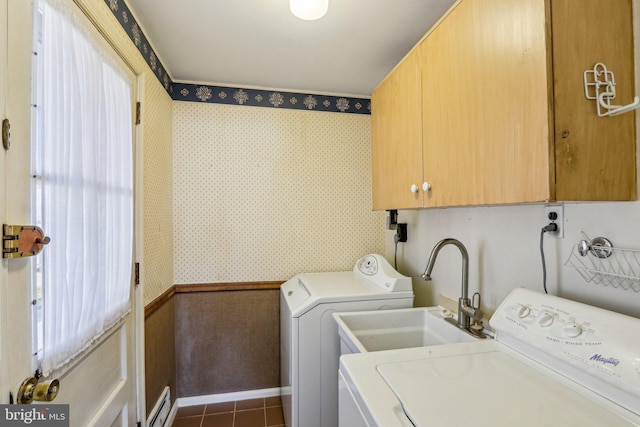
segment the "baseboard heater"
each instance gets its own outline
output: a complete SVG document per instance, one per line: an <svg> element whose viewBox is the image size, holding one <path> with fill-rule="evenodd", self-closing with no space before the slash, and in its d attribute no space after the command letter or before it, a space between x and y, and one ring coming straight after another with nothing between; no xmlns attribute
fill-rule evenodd
<svg viewBox="0 0 640 427"><path fill-rule="evenodd" d="M163 427L170 413L171 409L170 389L167 385L164 389L155 405L151 411L147 420L147 427Z"/></svg>

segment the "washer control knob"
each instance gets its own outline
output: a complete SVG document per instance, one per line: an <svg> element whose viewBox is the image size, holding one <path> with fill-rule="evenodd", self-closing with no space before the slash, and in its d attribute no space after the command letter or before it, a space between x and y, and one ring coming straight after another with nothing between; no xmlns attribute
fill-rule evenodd
<svg viewBox="0 0 640 427"><path fill-rule="evenodd" d="M525 318L529 315L531 310L529 306L523 305L518 309L517 315L521 318Z"/></svg>
<svg viewBox="0 0 640 427"><path fill-rule="evenodd" d="M580 324L573 322L574 323L569 323L565 325L562 329L564 334L568 337L573 338L578 337L583 332L582 327Z"/></svg>
<svg viewBox="0 0 640 427"><path fill-rule="evenodd" d="M555 319L553 314L548 312L545 312L541 317L538 322L538 324L542 327L548 327L552 325L554 323Z"/></svg>

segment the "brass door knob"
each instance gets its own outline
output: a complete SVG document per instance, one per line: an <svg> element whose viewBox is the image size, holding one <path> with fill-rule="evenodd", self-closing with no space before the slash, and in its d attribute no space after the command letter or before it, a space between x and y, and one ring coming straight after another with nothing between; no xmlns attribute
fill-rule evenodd
<svg viewBox="0 0 640 427"><path fill-rule="evenodd" d="M31 404L34 400L46 402L54 400L58 393L60 384L58 379L39 382L35 376L24 380L19 389L18 394L18 403L23 404Z"/></svg>

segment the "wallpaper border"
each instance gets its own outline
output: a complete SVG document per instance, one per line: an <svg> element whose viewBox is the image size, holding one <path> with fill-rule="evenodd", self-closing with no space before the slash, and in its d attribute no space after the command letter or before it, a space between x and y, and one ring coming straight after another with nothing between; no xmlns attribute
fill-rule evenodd
<svg viewBox="0 0 640 427"><path fill-rule="evenodd" d="M148 39L133 16L129 7L124 0L104 0L104 1L136 47L144 59L164 88L170 95L173 91L173 82L153 49L152 49Z"/></svg>
<svg viewBox="0 0 640 427"><path fill-rule="evenodd" d="M148 39L133 16L129 7L124 0L103 0L107 5L164 88L173 100L247 106L315 111L323 111L359 114L371 114L371 101L367 98L361 98L334 96L304 93L238 88L200 84L191 84L174 82L152 48Z"/></svg>
<svg viewBox="0 0 640 427"><path fill-rule="evenodd" d="M359 114L371 114L371 100L363 98L352 98L336 96L291 92L228 87L178 83L173 83L174 91L172 99L182 101L201 102L234 105L241 105L302 110L339 112Z"/></svg>

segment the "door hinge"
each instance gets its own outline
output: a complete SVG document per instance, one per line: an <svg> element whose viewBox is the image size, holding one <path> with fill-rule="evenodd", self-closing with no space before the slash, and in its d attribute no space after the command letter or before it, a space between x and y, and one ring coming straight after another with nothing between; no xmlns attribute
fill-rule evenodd
<svg viewBox="0 0 640 427"><path fill-rule="evenodd" d="M139 285L140 283L140 266L139 262L136 262L134 268L134 281L135 285Z"/></svg>
<svg viewBox="0 0 640 427"><path fill-rule="evenodd" d="M5 150L9 150L10 146L10 124L9 119L4 118L2 122L2 143Z"/></svg>
<svg viewBox="0 0 640 427"><path fill-rule="evenodd" d="M141 104L140 102L136 102L136 113L135 124L137 125L141 123Z"/></svg>

